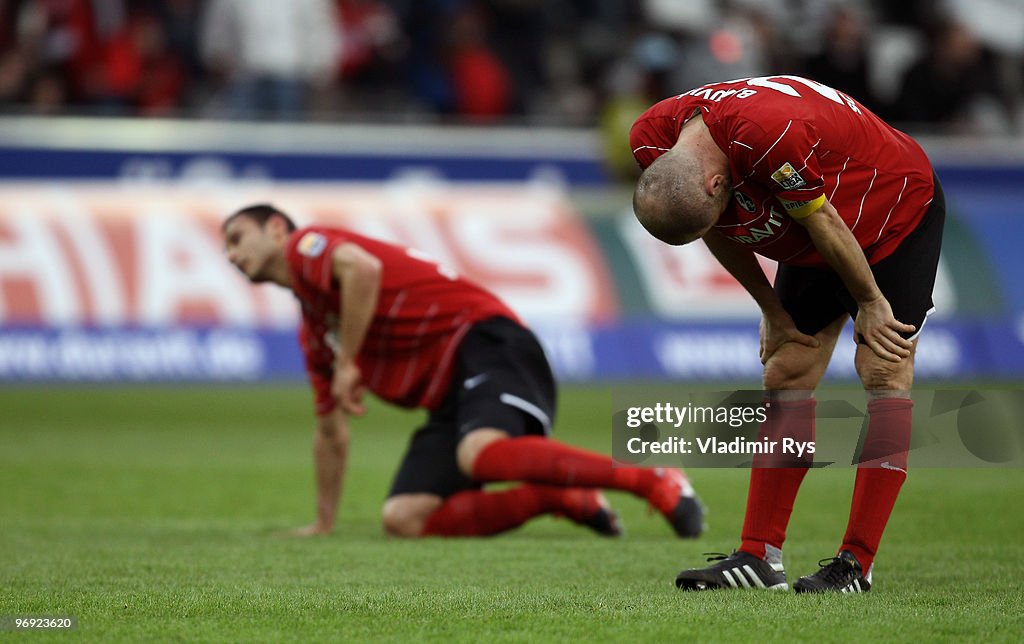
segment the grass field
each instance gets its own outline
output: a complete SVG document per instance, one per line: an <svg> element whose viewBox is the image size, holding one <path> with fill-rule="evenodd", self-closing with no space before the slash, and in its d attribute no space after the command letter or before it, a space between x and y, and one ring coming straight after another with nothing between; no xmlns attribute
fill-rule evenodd
<svg viewBox="0 0 1024 644"><path fill-rule="evenodd" d="M610 495L629 531L622 540L603 540L565 521L542 518L511 534L489 539L396 541L381 537L378 510L416 416L375 406L353 429L352 457L340 524L333 536L306 540L276 536L276 532L312 520L311 421L307 389L299 387L5 389L0 400L0 614L73 615L80 620L75 634L53 632L33 639L254 641L421 640L537 641L560 640L1020 640L1024 635L1024 555L1023 470L913 470L892 520L876 566L875 591L865 596L805 596L748 592L680 593L671 582L678 569L703 562L702 551L728 551L737 544L748 473L734 470L697 470L690 473L710 510L708 534L697 542L675 540L663 521L630 496ZM816 568L818 559L832 554L845 525L853 471L813 471L797 503L785 556L791 580ZM565 441L609 452L609 392L570 388L563 395L558 434Z"/></svg>

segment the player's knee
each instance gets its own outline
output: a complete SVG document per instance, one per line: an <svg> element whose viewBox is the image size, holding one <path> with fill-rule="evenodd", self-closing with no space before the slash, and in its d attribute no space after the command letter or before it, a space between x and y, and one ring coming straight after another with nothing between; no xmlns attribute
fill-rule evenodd
<svg viewBox="0 0 1024 644"><path fill-rule="evenodd" d="M865 389L874 390L910 391L913 383L913 358L905 359L899 362L891 362L866 351L858 351L855 363L858 374Z"/></svg>
<svg viewBox="0 0 1024 644"><path fill-rule="evenodd" d="M771 358L764 367L763 374L763 386L765 390L813 390L817 384L809 369L802 365L783 359Z"/></svg>
<svg viewBox="0 0 1024 644"><path fill-rule="evenodd" d="M381 516L383 530L389 536L399 538L416 538L421 536L429 511L424 508L423 504L406 499L400 496L389 499L384 505Z"/></svg>
<svg viewBox="0 0 1024 644"><path fill-rule="evenodd" d="M456 454L458 467L464 475L471 478L473 475L474 465L478 456L486 447L492 443L509 437L507 433L501 430L489 428L481 428L471 432L461 439L457 447Z"/></svg>

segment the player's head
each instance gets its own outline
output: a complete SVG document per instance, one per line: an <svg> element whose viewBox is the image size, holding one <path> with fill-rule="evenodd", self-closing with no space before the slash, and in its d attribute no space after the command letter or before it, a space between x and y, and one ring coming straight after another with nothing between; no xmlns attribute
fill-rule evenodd
<svg viewBox="0 0 1024 644"><path fill-rule="evenodd" d="M638 220L651 235L670 245L683 245L701 238L712 226L727 206L730 192L727 169L722 173L719 168L709 168L699 155L687 147L678 145L654 161L640 176L633 195L633 209Z"/></svg>
<svg viewBox="0 0 1024 644"><path fill-rule="evenodd" d="M283 257L284 248L290 234L296 230L294 222L285 214L272 205L266 204L257 204L241 209L226 218L222 225L226 253L229 261L253 282L264 282L270 279L268 269L273 262Z"/></svg>

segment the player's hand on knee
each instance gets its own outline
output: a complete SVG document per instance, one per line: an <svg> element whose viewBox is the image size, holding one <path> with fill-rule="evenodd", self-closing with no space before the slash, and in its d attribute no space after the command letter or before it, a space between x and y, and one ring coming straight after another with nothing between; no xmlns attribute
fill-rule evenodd
<svg viewBox="0 0 1024 644"><path fill-rule="evenodd" d="M362 402L368 388L363 384L361 371L353 361L336 364L332 386L332 392L345 412L351 415L360 416L366 412L366 405Z"/></svg>
<svg viewBox="0 0 1024 644"><path fill-rule="evenodd" d="M766 364L773 354L784 344L788 342L794 342L812 348L816 348L820 346L818 339L813 336L802 333L797 328L790 315L784 312L778 314L762 316L760 328L760 351L759 356L762 364Z"/></svg>
<svg viewBox="0 0 1024 644"><path fill-rule="evenodd" d="M855 338L866 345L879 357L892 362L898 362L910 356L913 348L913 342L901 336L900 333L913 333L917 328L913 325L905 324L895 319L889 303L884 297L880 296L870 302L860 304L855 321Z"/></svg>

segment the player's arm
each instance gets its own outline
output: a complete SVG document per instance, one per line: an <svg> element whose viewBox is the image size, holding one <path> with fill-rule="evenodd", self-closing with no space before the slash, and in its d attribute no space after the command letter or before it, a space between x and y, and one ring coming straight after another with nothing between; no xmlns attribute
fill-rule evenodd
<svg viewBox="0 0 1024 644"><path fill-rule="evenodd" d="M787 342L796 342L811 347L820 346L817 338L799 332L788 313L784 309L778 297L753 252L736 245L711 228L703 237L704 243L719 262L745 289L754 299L762 311L762 320L760 358L764 364L781 345Z"/></svg>
<svg viewBox="0 0 1024 644"><path fill-rule="evenodd" d="M314 459L316 494L316 519L312 524L291 531L291 536L313 536L331 533L334 526L341 499L347 463L349 439L346 417L340 408L317 416L317 425L314 436Z"/></svg>
<svg viewBox="0 0 1024 644"><path fill-rule="evenodd" d="M713 229L704 234L703 239L707 247L719 262L747 291L757 303L765 315L776 315L785 313L779 300L754 253L731 242Z"/></svg>
<svg viewBox="0 0 1024 644"><path fill-rule="evenodd" d="M360 415L366 411L362 401L365 390L356 361L375 313L379 297L382 271L381 260L354 243L343 243L334 250L331 258L334 275L340 285L341 297L339 316L339 339L340 349L336 357L332 390L343 410L351 414Z"/></svg>
<svg viewBox="0 0 1024 644"><path fill-rule="evenodd" d="M316 499L316 521L313 527L317 534L327 533L332 530L340 503L347 463L349 437L346 418L340 408L318 417L314 445L314 458L317 494Z"/></svg>
<svg viewBox="0 0 1024 644"><path fill-rule="evenodd" d="M855 322L855 333L880 357L895 363L911 355L912 342L900 336L900 332L910 333L916 330L914 326L901 323L895 319L890 305L878 287L864 253L850 229L825 197L820 196L821 206L805 216L793 216L807 231L817 250L837 273L858 306L858 312Z"/></svg>

